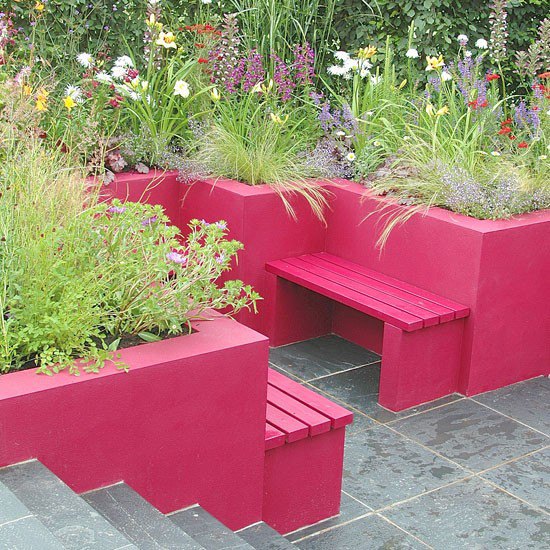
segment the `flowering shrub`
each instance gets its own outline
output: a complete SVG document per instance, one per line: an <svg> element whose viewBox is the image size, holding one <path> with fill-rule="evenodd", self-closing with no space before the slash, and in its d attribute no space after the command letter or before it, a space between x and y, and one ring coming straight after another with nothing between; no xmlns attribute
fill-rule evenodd
<svg viewBox="0 0 550 550"><path fill-rule="evenodd" d="M233 280L220 285L215 281L228 269L242 244L227 239L226 223L191 222L189 235L183 238L158 206L129 203L97 203L93 188L88 188L82 176L66 166L64 154L47 152L37 140L16 141L4 132L0 137L4 160L0 166L0 373L37 365L40 371L49 374L66 368L75 375L81 370L96 371L113 355L126 335L135 335L147 341L188 332L190 322L203 314L206 308L222 309L230 314L244 308L254 308L258 295L242 282ZM75 363L75 358L83 358L83 362Z"/></svg>

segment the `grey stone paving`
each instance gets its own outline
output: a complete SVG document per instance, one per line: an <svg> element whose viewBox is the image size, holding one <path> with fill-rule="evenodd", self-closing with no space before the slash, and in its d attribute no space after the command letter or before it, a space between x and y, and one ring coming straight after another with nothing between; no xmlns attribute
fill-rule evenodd
<svg viewBox="0 0 550 550"><path fill-rule="evenodd" d="M471 398L454 395L399 413L388 411L377 404L380 358L334 335L271 350L270 362L278 370L298 380L306 386L343 404L356 413L355 423L347 430L341 515L286 536L300 548L326 550L424 548L447 549L550 549L550 379L542 377Z"/></svg>

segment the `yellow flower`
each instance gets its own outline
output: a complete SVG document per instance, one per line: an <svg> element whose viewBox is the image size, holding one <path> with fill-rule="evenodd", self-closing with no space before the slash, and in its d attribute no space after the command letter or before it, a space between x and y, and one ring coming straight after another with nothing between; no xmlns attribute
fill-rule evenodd
<svg viewBox="0 0 550 550"><path fill-rule="evenodd" d="M261 84L261 91L265 94L269 93L272 89L274 85L274 83L273 79L270 79L267 86L266 86L263 84Z"/></svg>
<svg viewBox="0 0 550 550"><path fill-rule="evenodd" d="M372 58L377 53L377 49L373 46L369 45L368 47L359 49L357 57L361 60L366 60Z"/></svg>
<svg viewBox="0 0 550 550"><path fill-rule="evenodd" d="M70 95L69 95L64 98L64 104L68 111L70 112L76 105L76 103Z"/></svg>
<svg viewBox="0 0 550 550"><path fill-rule="evenodd" d="M221 95L217 88L213 88L210 93L210 95L213 101L218 101L221 99Z"/></svg>
<svg viewBox="0 0 550 550"><path fill-rule="evenodd" d="M37 1L34 7L34 9L40 12L42 12L45 8L45 4L39 1Z"/></svg>
<svg viewBox="0 0 550 550"><path fill-rule="evenodd" d="M23 94L26 96L30 96L32 93L32 88L28 85L24 85L23 88Z"/></svg>
<svg viewBox="0 0 550 550"><path fill-rule="evenodd" d="M427 64L426 71L429 71L441 69L444 65L444 60L442 55L439 55L439 57L435 57L427 56L426 58Z"/></svg>
<svg viewBox="0 0 550 550"><path fill-rule="evenodd" d="M281 118L280 116L273 113L270 113L270 117L273 122L277 124L283 125L288 121L289 117L288 113L285 117Z"/></svg>
<svg viewBox="0 0 550 550"><path fill-rule="evenodd" d="M162 46L167 49L172 48L177 48L176 41L174 34L171 32L163 33L165 32L160 32L159 37L156 41L156 45Z"/></svg>
<svg viewBox="0 0 550 550"><path fill-rule="evenodd" d="M445 106L436 111L436 116L441 116L449 113L449 109L448 106Z"/></svg>
<svg viewBox="0 0 550 550"><path fill-rule="evenodd" d="M35 108L37 111L42 112L47 111L47 101L38 99L36 101Z"/></svg>
<svg viewBox="0 0 550 550"><path fill-rule="evenodd" d="M435 115L435 110L434 106L430 103L427 103L425 110L428 115L433 116Z"/></svg>
<svg viewBox="0 0 550 550"><path fill-rule="evenodd" d="M404 79L400 84L398 88L399 90L403 89L406 85L408 81L406 80L408 79Z"/></svg>

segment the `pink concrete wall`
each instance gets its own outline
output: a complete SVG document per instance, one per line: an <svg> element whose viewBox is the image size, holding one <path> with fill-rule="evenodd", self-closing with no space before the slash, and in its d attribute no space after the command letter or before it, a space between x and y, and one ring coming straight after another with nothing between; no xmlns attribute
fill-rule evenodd
<svg viewBox="0 0 550 550"><path fill-rule="evenodd" d="M471 308L471 313L465 324L459 392L472 395L550 372L550 242L550 211L533 213L502 221L478 220L433 207L427 214L416 214L404 224L394 228L382 252L374 246L386 221L379 208L389 202L369 195L360 185L347 182L334 190L336 196L328 221L326 251L455 300ZM357 342L360 336L336 317L334 331Z"/></svg>
<svg viewBox="0 0 550 550"><path fill-rule="evenodd" d="M174 511L198 502L228 526L237 529L261 519L263 478L268 344L266 338L234 321L213 314L214 320L197 322L195 334L121 350L122 359L131 367L127 374L108 365L97 375L70 376L64 372L52 377L37 375L33 369L0 376L0 467L36 457L78 493L124 480L162 512Z"/></svg>

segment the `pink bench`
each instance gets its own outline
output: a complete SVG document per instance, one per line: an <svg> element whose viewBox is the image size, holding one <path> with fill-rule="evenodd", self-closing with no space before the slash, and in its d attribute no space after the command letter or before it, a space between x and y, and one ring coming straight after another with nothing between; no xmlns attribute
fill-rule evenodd
<svg viewBox="0 0 550 550"><path fill-rule="evenodd" d="M469 315L469 308L463 305L375 271L326 253L318 253L269 262L265 270L281 278L384 322L382 364L379 397L380 404L392 410L397 411L430 401L457 391L460 366L464 318ZM295 311L288 311L296 299L296 292L283 285L278 285L276 299L278 303L277 315L287 318L300 315L300 310L305 310L302 303Z"/></svg>
<svg viewBox="0 0 550 550"><path fill-rule="evenodd" d="M263 520L283 534L339 514L344 448L345 426L353 421L353 413L269 368L268 379L266 424Z"/></svg>

